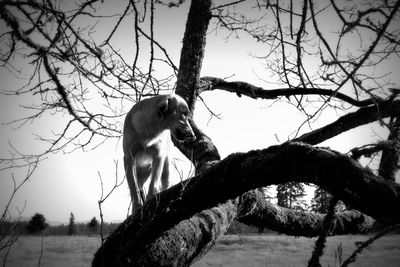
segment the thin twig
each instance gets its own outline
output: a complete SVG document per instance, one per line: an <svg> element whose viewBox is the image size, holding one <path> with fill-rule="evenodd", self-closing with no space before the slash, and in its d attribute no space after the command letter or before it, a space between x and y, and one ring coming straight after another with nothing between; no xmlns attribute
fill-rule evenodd
<svg viewBox="0 0 400 267"><path fill-rule="evenodd" d="M392 231L393 231L400 228L400 224L395 224L397 225L393 225L386 228L364 242L359 245L358 246L358 247L352 254L349 258L345 260L341 266L341 267L345 267L356 260L357 255L361 253L362 252L364 248L366 248L372 244L373 242Z"/></svg>

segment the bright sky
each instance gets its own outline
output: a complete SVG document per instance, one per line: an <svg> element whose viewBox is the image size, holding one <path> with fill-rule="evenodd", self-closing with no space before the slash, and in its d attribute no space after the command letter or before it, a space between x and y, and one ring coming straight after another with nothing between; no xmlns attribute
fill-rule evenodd
<svg viewBox="0 0 400 267"><path fill-rule="evenodd" d="M76 151L70 154L61 154L49 155L47 159L41 163L32 177L17 193L10 210L13 215L25 206L23 216L31 217L35 212L43 213L49 221L62 222L66 223L72 211L77 221L88 221L94 216L99 217L98 201L101 194L100 175L104 184L105 195L112 187L117 176L120 182L123 178L122 149L121 140L112 139L93 151L87 152ZM214 113L219 114L221 119L214 118L210 119L210 114L201 101L196 105L195 121L204 132L211 137L223 158L234 152L264 148L287 141L305 118L294 106L286 103L274 103L270 101L255 100L245 97L239 98L234 94L217 91L204 93L202 96L208 106ZM206 51L201 76L229 77L235 75L229 80L240 80L268 88L272 87L257 77L269 78L265 74L265 67L260 60L250 56L250 54L262 54L265 48L243 34L238 38L232 38L226 43L224 32L210 32L207 41ZM43 149L43 143L34 140L34 133L49 133L52 129L60 127L57 117L47 117L16 130L14 125L1 125L0 134L1 156L9 156L9 143L13 144L17 149L24 153L30 153ZM155 23L157 39L165 46L177 66L179 62L179 57L189 1L178 9L164 9L157 14ZM385 139L388 133L377 124L360 127L322 144L342 152L348 152L350 148L372 142L379 139ZM128 187L124 182L102 206L105 221L123 220L126 216L130 199ZM32 99L0 96L0 121L4 123L25 115L19 106ZM11 194L13 184L10 171L2 171L0 175L0 212ZM19 82L11 73L0 69L1 90L18 86ZM335 120L340 114L324 112L325 119L313 125L314 129ZM188 176L189 168L186 160L181 157L176 162L184 177ZM118 35L119 42L126 42L126 47L131 47L132 43L128 43L129 33ZM18 170L14 172L17 182L25 175ZM397 60L395 69L400 69L400 64ZM179 174L175 173L175 182L179 180ZM310 130L304 126L303 132Z"/></svg>

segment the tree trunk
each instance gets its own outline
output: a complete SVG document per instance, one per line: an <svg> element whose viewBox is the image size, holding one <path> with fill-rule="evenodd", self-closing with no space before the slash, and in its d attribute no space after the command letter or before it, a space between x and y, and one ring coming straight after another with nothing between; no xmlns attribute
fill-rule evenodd
<svg viewBox="0 0 400 267"><path fill-rule="evenodd" d="M196 88L200 77L200 73L205 49L207 29L211 18L211 0L192 0L186 25L180 59L180 63L176 87L176 93L182 96L187 102L193 112L196 99Z"/></svg>
<svg viewBox="0 0 400 267"><path fill-rule="evenodd" d="M382 150L382 154L379 169L379 175L388 180L395 181L396 173L399 167L400 161L399 163L400 155L400 116L396 116L398 117L393 118L389 126L390 133L387 140L391 143L390 147L385 148L387 149Z"/></svg>
<svg viewBox="0 0 400 267"><path fill-rule="evenodd" d="M207 29L211 18L211 0L193 0L191 4L186 24L181 55L176 87L176 93L182 96L187 102L192 114L194 110L197 94L197 87L200 75L206 40ZM197 126L191 118L190 123L196 136L196 142L189 144L184 143L173 140L175 145L181 150L184 155L192 161L195 166L197 173L206 168L208 162L219 160L220 158L218 151L209 137L202 132Z"/></svg>

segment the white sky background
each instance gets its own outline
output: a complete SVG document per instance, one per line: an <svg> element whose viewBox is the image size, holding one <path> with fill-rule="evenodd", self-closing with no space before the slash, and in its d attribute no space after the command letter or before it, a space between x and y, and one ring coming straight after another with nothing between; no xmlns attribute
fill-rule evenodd
<svg viewBox="0 0 400 267"><path fill-rule="evenodd" d="M105 193L113 186L117 172L119 180L123 179L122 147L121 140L112 139L93 151L88 152L76 151L70 154L61 154L50 155L40 165L29 182L25 184L17 194L11 206L11 212L17 215L17 207L21 209L26 201L23 216L31 216L36 212L42 213L49 221L67 222L72 211L77 221L88 221L94 216L99 217L98 202L101 192L99 172L103 180ZM210 118L210 114L201 102L196 105L195 120L198 125L213 141L223 158L234 152L244 152L254 149L260 149L281 143L291 138L305 117L294 106L282 102L274 103L270 100L255 100L245 97L238 98L235 94L218 91L201 94L207 105L215 113L220 115L221 119ZM210 32L208 36L201 76L228 77L234 75L230 80L244 81L266 88L276 88L276 85L264 83L270 78L265 72L265 67L262 60L254 58L250 54L262 55L266 48L242 33L239 38L231 37L228 42L223 38L227 36L223 31L213 32L210 25ZM46 145L35 140L34 133L50 134L52 129L62 127L58 120L60 116L49 116L16 130L14 125L0 125L0 156L9 157L9 142L23 153L30 153L43 149ZM155 37L167 49L175 64L179 65L179 58L187 12L190 1L186 1L181 8L165 8L156 10ZM376 123L357 128L321 144L344 153L353 147L364 145L387 137L388 132ZM105 221L123 220L126 216L130 199L127 184L123 183L102 206ZM0 122L4 123L20 117L26 113L18 105L29 103L32 99L0 95ZM2 171L0 175L0 212L9 198L13 186L10 171ZM18 86L18 81L12 73L0 69L0 90ZM133 51L132 32L118 33L118 41L124 44L125 48ZM324 118L313 125L313 130L333 121L341 114L325 111ZM386 68L378 71L387 72L400 69L400 60L397 58ZM336 24L327 17L322 23L329 25ZM17 170L14 177L18 180L24 176ZM179 166L183 168L187 163L179 161ZM303 127L302 132L310 131L309 127ZM187 177L188 167L182 170ZM117 171L114 164L115 159L118 163ZM174 174L178 182L178 174ZM393 79L400 78L393 75Z"/></svg>

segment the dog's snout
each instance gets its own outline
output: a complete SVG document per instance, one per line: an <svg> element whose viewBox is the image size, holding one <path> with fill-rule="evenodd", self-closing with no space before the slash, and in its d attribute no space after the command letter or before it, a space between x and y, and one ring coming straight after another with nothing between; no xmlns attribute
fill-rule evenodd
<svg viewBox="0 0 400 267"><path fill-rule="evenodd" d="M173 135L177 140L185 142L191 142L197 139L192 129L187 127L188 128L180 128L176 129L173 131L172 132Z"/></svg>
<svg viewBox="0 0 400 267"><path fill-rule="evenodd" d="M189 124L188 127L185 138L185 141L187 141L191 142L196 140L196 136L193 131L191 127L190 126Z"/></svg>
<svg viewBox="0 0 400 267"><path fill-rule="evenodd" d="M195 141L196 139L196 137L194 133L192 132L188 133L190 134L185 138L186 141L191 142Z"/></svg>

